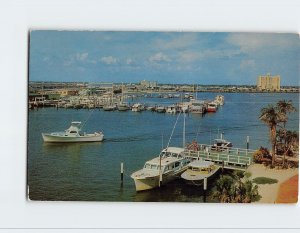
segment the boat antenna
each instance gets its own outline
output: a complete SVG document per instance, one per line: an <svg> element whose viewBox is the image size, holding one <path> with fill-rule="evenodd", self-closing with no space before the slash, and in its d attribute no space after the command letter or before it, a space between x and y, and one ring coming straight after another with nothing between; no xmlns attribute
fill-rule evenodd
<svg viewBox="0 0 300 233"><path fill-rule="evenodd" d="M163 130L162 132L162 151L164 147L163 134Z"/></svg>
<svg viewBox="0 0 300 233"><path fill-rule="evenodd" d="M172 137L174 132L174 130L177 124L179 117L181 113L178 114L178 115L175 123L172 130L171 135L168 142L167 147L168 148Z"/></svg>

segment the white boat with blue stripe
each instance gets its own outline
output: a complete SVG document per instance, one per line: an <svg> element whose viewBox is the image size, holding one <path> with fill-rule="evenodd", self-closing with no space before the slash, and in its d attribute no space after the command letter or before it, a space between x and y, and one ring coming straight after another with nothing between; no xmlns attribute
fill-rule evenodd
<svg viewBox="0 0 300 233"><path fill-rule="evenodd" d="M44 142L99 142L103 141L105 135L101 132L89 133L82 133L81 130L81 122L79 121L73 121L68 129L62 132L42 133L42 135Z"/></svg>

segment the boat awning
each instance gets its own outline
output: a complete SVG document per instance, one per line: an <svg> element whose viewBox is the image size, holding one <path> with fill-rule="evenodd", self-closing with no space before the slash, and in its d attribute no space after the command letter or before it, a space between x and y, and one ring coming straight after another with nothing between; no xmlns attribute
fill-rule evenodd
<svg viewBox="0 0 300 233"><path fill-rule="evenodd" d="M214 163L209 161L200 161L196 160L198 161L194 161L189 164L189 166L197 168L207 168L213 165L214 165Z"/></svg>
<svg viewBox="0 0 300 233"><path fill-rule="evenodd" d="M169 147L165 149L164 148L163 152L169 152L179 154L183 152L184 152L184 148L174 147Z"/></svg>

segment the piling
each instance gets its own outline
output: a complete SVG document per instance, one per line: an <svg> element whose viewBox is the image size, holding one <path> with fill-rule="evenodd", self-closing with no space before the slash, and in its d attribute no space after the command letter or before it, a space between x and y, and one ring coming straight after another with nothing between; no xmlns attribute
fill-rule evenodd
<svg viewBox="0 0 300 233"><path fill-rule="evenodd" d="M162 185L162 173L160 171L159 180L159 187L163 186Z"/></svg>
<svg viewBox="0 0 300 233"><path fill-rule="evenodd" d="M206 198L207 186L207 179L205 176L203 184L204 193L203 198L203 202L206 202Z"/></svg>
<svg viewBox="0 0 300 233"><path fill-rule="evenodd" d="M222 174L224 171L224 160L222 160Z"/></svg>
<svg viewBox="0 0 300 233"><path fill-rule="evenodd" d="M123 184L124 173L124 169L123 162L121 162L121 181Z"/></svg>
<svg viewBox="0 0 300 233"><path fill-rule="evenodd" d="M246 139L247 142L247 146L246 144L247 151L249 148L249 136L247 136L247 141Z"/></svg>

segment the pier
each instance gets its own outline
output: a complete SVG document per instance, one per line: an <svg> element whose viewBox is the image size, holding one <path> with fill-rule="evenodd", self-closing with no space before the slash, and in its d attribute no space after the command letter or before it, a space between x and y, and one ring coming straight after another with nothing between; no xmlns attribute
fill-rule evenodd
<svg viewBox="0 0 300 233"><path fill-rule="evenodd" d="M229 148L225 149L221 148L216 148L212 145L203 144L199 144L199 150L195 151L196 150L188 150L185 152L187 157L189 157L196 160L202 159L206 161L211 161L218 165L222 166L223 169L240 170L245 171L252 163L252 156L255 151L256 150L237 148Z"/></svg>

